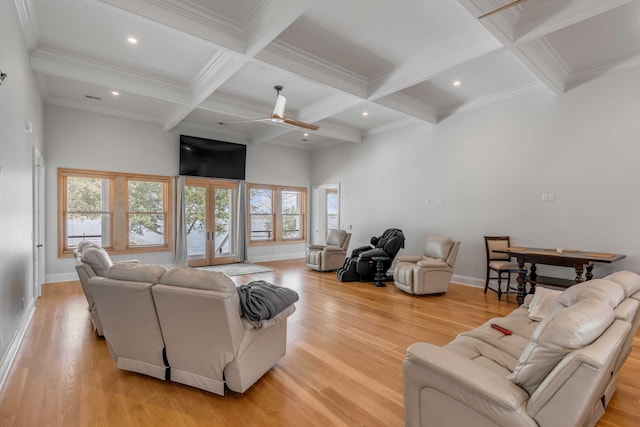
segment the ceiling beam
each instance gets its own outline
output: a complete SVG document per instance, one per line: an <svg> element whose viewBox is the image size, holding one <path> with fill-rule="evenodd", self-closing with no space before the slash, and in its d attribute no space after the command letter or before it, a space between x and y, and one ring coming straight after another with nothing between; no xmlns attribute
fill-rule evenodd
<svg viewBox="0 0 640 427"><path fill-rule="evenodd" d="M97 0L101 2L149 20L210 42L216 45L242 54L246 51L245 37L242 28L222 17L214 15L207 9L198 7L195 3L176 0L165 0L161 1L151 0Z"/></svg>
<svg viewBox="0 0 640 427"><path fill-rule="evenodd" d="M132 93L179 104L188 105L192 101L188 88L147 75L137 74L95 62L91 62L62 52L49 49L37 49L31 56L31 64L32 70L52 75L76 80L111 88L115 88Z"/></svg>
<svg viewBox="0 0 640 427"><path fill-rule="evenodd" d="M438 122L438 110L427 104L420 102L413 98L398 92L376 100L376 103L429 123L434 124Z"/></svg>
<svg viewBox="0 0 640 427"><path fill-rule="evenodd" d="M479 57L503 48L502 44L489 32L482 30L461 37L402 64L389 73L370 81L368 99L375 100L386 96L427 80L447 70Z"/></svg>
<svg viewBox="0 0 640 427"><path fill-rule="evenodd" d="M246 26L245 31L246 48L245 55L252 57L261 51L314 4L317 0L297 0L293 2L290 0L272 0L259 2L259 8L257 12L253 14Z"/></svg>

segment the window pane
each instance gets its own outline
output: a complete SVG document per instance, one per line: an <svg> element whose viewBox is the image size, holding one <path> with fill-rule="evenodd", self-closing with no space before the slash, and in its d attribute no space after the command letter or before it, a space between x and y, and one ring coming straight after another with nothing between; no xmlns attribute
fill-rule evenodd
<svg viewBox="0 0 640 427"><path fill-rule="evenodd" d="M273 231L273 215L251 215L251 240L256 241L274 240Z"/></svg>
<svg viewBox="0 0 640 427"><path fill-rule="evenodd" d="M81 213L86 212L109 212L110 208L110 181L107 179L80 177L67 177L67 204L66 209L68 213L77 212Z"/></svg>
<svg viewBox="0 0 640 427"><path fill-rule="evenodd" d="M149 213L163 213L163 183L146 181L128 181L129 201L129 212L136 213L140 213L144 212Z"/></svg>
<svg viewBox="0 0 640 427"><path fill-rule="evenodd" d="M300 214L301 210L300 193L296 191L282 191L282 214Z"/></svg>
<svg viewBox="0 0 640 427"><path fill-rule="evenodd" d="M67 177L66 184L66 248L76 247L81 240L88 240L104 246L110 246L110 183L108 179L85 177Z"/></svg>
<svg viewBox="0 0 640 427"><path fill-rule="evenodd" d="M67 214L66 219L66 228L67 232L66 247L71 248L76 247L78 243L84 240L90 241L103 246L110 246L110 214Z"/></svg>
<svg viewBox="0 0 640 427"><path fill-rule="evenodd" d="M301 225L302 221L302 215L283 215L283 239L298 239L302 238L302 229Z"/></svg>
<svg viewBox="0 0 640 427"><path fill-rule="evenodd" d="M141 246L162 245L165 243L164 234L164 223L165 219L164 210L164 192L163 183L150 181L136 181L130 180L128 183L128 194L129 198L128 203L129 208L128 223L129 234L128 241L129 246Z"/></svg>
<svg viewBox="0 0 640 427"><path fill-rule="evenodd" d="M250 214L259 214L264 215L273 213L273 191L270 189L250 189Z"/></svg>
<svg viewBox="0 0 640 427"><path fill-rule="evenodd" d="M164 238L164 214L130 214L129 219L129 246L140 246L161 245L165 243Z"/></svg>
<svg viewBox="0 0 640 427"><path fill-rule="evenodd" d="M327 227L329 230L334 229L338 229L339 227L338 220L338 216L336 215L328 215L327 218Z"/></svg>
<svg viewBox="0 0 640 427"><path fill-rule="evenodd" d="M185 186L185 201L187 240L187 251L189 259L198 259L204 257L206 253L206 187L192 186Z"/></svg>

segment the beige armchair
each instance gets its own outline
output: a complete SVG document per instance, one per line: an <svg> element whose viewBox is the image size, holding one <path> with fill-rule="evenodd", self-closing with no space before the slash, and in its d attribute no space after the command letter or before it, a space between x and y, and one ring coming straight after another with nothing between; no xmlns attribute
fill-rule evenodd
<svg viewBox="0 0 640 427"><path fill-rule="evenodd" d="M458 252L460 242L452 240L449 236L439 236L435 235L427 237L423 255L412 256L408 255L397 256L397 262L393 272L395 286L408 293L419 295L446 292L453 273L453 269Z"/></svg>
<svg viewBox="0 0 640 427"><path fill-rule="evenodd" d="M325 245L310 245L306 251L306 265L313 270L322 271L332 271L342 267L346 258L348 246L352 235L343 230L332 229L334 230L329 230Z"/></svg>

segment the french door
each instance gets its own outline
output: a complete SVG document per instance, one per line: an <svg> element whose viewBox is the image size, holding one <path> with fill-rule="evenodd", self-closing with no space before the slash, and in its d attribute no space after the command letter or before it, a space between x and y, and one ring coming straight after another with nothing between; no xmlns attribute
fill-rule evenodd
<svg viewBox="0 0 640 427"><path fill-rule="evenodd" d="M236 255L237 211L237 204L238 184L234 182L189 178L185 182L185 200L188 266L192 267L232 263Z"/></svg>

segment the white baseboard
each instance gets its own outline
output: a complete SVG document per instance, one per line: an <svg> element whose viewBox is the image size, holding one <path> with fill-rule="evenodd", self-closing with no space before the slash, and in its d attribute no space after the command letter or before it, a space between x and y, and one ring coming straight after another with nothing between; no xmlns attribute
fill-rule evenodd
<svg viewBox="0 0 640 427"><path fill-rule="evenodd" d="M287 254L274 254L259 256L255 256L249 257L248 262L254 263L258 262L275 261L285 260L296 259L304 258L305 254L295 253L291 253Z"/></svg>
<svg viewBox="0 0 640 427"><path fill-rule="evenodd" d="M5 353L0 361L0 391L3 387L6 379L22 342L35 311L35 301L32 301L30 305L24 313L17 330Z"/></svg>
<svg viewBox="0 0 640 427"><path fill-rule="evenodd" d="M451 282L469 286L478 287L484 288L485 283L485 279L481 279L472 277L458 275L454 274L452 277Z"/></svg>
<svg viewBox="0 0 640 427"><path fill-rule="evenodd" d="M75 281L79 280L78 276L76 272L73 272L69 273L47 274L45 276L45 283L53 283L71 281Z"/></svg>

